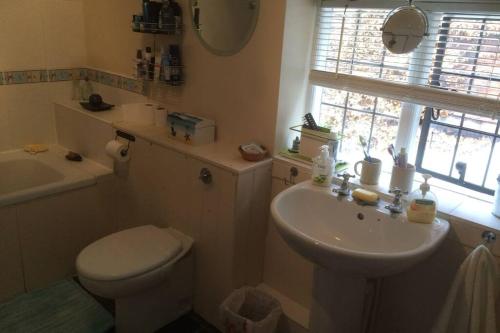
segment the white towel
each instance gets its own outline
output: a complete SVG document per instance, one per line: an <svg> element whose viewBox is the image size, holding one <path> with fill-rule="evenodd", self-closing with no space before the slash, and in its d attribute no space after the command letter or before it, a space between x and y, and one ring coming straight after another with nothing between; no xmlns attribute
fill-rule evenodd
<svg viewBox="0 0 500 333"><path fill-rule="evenodd" d="M461 266L455 278L452 286L448 294L446 302L437 321L434 326L432 333L498 333L496 329L495 304L499 289L500 283L500 272L496 260L485 246L480 245L469 255Z"/></svg>

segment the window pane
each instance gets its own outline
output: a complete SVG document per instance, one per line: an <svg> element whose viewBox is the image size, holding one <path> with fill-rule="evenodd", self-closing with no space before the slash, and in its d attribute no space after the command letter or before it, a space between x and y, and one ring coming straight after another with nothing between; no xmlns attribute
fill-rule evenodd
<svg viewBox="0 0 500 333"><path fill-rule="evenodd" d="M471 115L466 115L464 121L464 127L490 133L495 135L497 125L497 121L490 118Z"/></svg>
<svg viewBox="0 0 500 333"><path fill-rule="evenodd" d="M488 160L490 154L492 143L492 137L479 134L464 130L461 134L455 162L463 162L467 164L467 168L465 177L465 181L482 187L483 179L484 179ZM452 174L452 177L459 179L459 173L454 166Z"/></svg>
<svg viewBox="0 0 500 333"><path fill-rule="evenodd" d="M393 116L399 118L401 114L402 104L403 102L396 100L382 98L378 98L377 103L377 113L380 113Z"/></svg>
<svg viewBox="0 0 500 333"><path fill-rule="evenodd" d="M444 126L435 124L431 124L427 140L422 166L426 169L448 176L453 158L453 154L458 135L458 130Z"/></svg>
<svg viewBox="0 0 500 333"><path fill-rule="evenodd" d="M466 114L464 120L463 127L467 128L495 134L497 123L497 121L490 118ZM460 126L463 114L464 113L445 110L440 110L440 116L437 122L445 124Z"/></svg>
<svg viewBox="0 0 500 333"><path fill-rule="evenodd" d="M500 138L497 138L495 146L490 165L490 167L486 181L486 182L485 186L490 189L492 190L496 190L498 185L497 184L497 178L500 174Z"/></svg>
<svg viewBox="0 0 500 333"><path fill-rule="evenodd" d="M344 107L346 98L348 93L345 91L340 90L323 88L322 91L322 103L326 103L338 106L340 106Z"/></svg>
<svg viewBox="0 0 500 333"><path fill-rule="evenodd" d="M344 108L336 107L323 104L321 106L319 121L319 125L325 127L329 128L335 132L341 132L342 128L342 124L344 115Z"/></svg>
<svg viewBox="0 0 500 333"><path fill-rule="evenodd" d="M387 150L388 146L395 143L398 130L399 120L388 117L382 116L375 116L374 126L372 135L371 144L370 155L374 157L378 158L382 160L384 170L390 171L393 165L393 161Z"/></svg>
<svg viewBox="0 0 500 333"><path fill-rule="evenodd" d="M373 111L375 104L376 97L371 96L362 94L354 93L349 93L348 98L348 107L356 110L360 110L369 112L373 112Z"/></svg>
<svg viewBox="0 0 500 333"><path fill-rule="evenodd" d="M363 151L359 142L359 136L362 135L368 140L372 121L372 115L354 111L347 111L346 120L343 139L342 142L341 158L347 160L354 161L364 159Z"/></svg>
<svg viewBox="0 0 500 333"><path fill-rule="evenodd" d="M460 126L463 113L446 110L441 110L439 114L440 114L438 121L438 122L451 125Z"/></svg>

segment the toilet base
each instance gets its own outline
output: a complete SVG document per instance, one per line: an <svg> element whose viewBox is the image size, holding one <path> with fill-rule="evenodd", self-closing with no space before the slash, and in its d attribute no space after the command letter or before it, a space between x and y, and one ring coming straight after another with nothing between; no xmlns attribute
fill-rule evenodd
<svg viewBox="0 0 500 333"><path fill-rule="evenodd" d="M115 322L116 332L120 333L153 332L167 325L192 310L194 258L191 250L187 255L175 264L175 268L168 275L165 282L158 286L124 298L115 299Z"/></svg>

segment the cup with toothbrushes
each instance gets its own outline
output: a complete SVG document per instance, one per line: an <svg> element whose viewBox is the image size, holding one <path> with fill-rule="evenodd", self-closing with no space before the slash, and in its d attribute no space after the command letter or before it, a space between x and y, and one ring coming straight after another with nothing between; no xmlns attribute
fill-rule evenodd
<svg viewBox="0 0 500 333"><path fill-rule="evenodd" d="M416 170L414 165L408 163L408 156L406 148L401 148L400 152L396 155L394 147L392 144L388 149L389 153L393 157L394 165L392 171L390 185L390 189L398 188L404 192L410 193L412 190L415 173Z"/></svg>
<svg viewBox="0 0 500 333"><path fill-rule="evenodd" d="M364 156L365 156L363 160L356 163L354 167L354 171L360 178L360 183L366 185L377 185L378 183L382 168L382 163L380 159L374 158L370 156L368 149L368 144L366 140L363 136L359 136L359 140L360 144L363 149ZM361 165L361 171L358 169Z"/></svg>

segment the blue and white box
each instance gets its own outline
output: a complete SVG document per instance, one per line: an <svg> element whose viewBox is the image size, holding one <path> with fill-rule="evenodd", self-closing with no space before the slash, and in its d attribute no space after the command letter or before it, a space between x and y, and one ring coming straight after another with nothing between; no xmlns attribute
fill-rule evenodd
<svg viewBox="0 0 500 333"><path fill-rule="evenodd" d="M169 137L191 145L200 145L212 143L215 141L215 122L212 120L184 113L173 112L168 114L167 119L169 130Z"/></svg>

